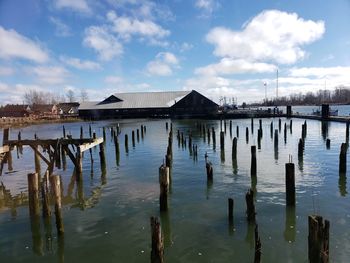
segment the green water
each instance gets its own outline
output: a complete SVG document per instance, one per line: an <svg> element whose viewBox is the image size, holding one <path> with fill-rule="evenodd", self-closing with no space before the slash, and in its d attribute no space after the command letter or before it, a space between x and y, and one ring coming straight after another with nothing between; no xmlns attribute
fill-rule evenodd
<svg viewBox="0 0 350 263"><path fill-rule="evenodd" d="M31 148L24 148L19 160L13 150L13 173L8 173L6 164L0 179L15 201L0 202L0 262L150 262L151 235L150 230L150 216L160 216L164 237L166 262L252 262L254 255L254 229L247 224L245 213L245 193L252 185L250 174L250 145L257 145L258 119L254 123L254 134L250 133L250 120L234 120L231 138L228 120L224 152L220 152L220 121L199 121L216 129L216 146L206 138L201 137L195 120L174 120L172 183L169 198L169 212L159 214L159 194L158 171L166 152L168 133L165 128L165 122L171 120L138 120L104 121L91 123L92 129L102 137L102 127L106 127L107 135L105 146L107 167L106 177L101 177L98 148L92 150L93 166L88 151L83 158L83 183L78 185L72 177L74 165L67 159L67 170L55 170L54 174L61 174L63 182L63 213L65 232L64 237L58 239L53 215L50 229L42 220L32 228L26 198L20 202L19 193L27 194L27 173L34 172L34 157ZM339 180L338 163L340 144L345 141L345 123L330 123L322 130L321 122L309 120L303 161L299 163L297 153L303 120L293 118L293 134L288 128L286 145L283 136L283 128L286 121L289 127L289 120L282 119L282 129L279 135L278 149L275 148L270 133L270 122L274 121L274 129L278 128L278 119L262 119L263 135L261 146L257 151L257 169L256 196L256 217L262 244L262 262L307 262L307 216L317 213L330 221L330 262L347 262L350 255L350 205L345 178ZM291 156L296 166L296 209L285 209L285 164ZM62 123L21 128L23 138L33 138L35 133L41 138L56 138L62 136ZM177 128L187 136L192 129L193 144L198 144L198 160L194 160L187 148L179 147L176 137ZM111 138L109 128L115 126L120 123L120 159L117 164L114 143ZM79 137L80 125L84 125L84 134L88 136L88 123L66 123L65 127L68 134ZM237 124L239 128L237 168L233 167L231 157L232 138L236 135ZM214 169L214 184L207 184L204 155L207 152ZM143 139L138 140L133 148L131 141L131 130L140 129L141 123L148 128ZM227 197L234 197L234 226L230 228L227 218ZM127 153L124 145L124 134L129 134L129 148ZM331 148L326 150L325 137L331 138ZM246 142L245 127L249 127L249 143ZM12 129L11 138L17 138L18 129ZM42 162L42 170L47 168Z"/></svg>

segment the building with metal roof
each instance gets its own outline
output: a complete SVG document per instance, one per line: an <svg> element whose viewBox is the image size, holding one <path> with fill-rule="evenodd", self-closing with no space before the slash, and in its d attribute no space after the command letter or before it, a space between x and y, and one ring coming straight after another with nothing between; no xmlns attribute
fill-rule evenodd
<svg viewBox="0 0 350 263"><path fill-rule="evenodd" d="M104 118L119 118L152 117L201 117L214 114L216 113L218 106L217 104L196 91L190 91L155 92L123 93L116 93L101 101L85 102L81 103L78 110L80 117L85 118L99 119Z"/></svg>

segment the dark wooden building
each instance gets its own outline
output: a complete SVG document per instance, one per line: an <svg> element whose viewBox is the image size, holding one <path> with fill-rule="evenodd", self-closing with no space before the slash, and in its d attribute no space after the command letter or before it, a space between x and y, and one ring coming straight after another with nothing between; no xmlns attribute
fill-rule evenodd
<svg viewBox="0 0 350 263"><path fill-rule="evenodd" d="M29 116L29 115L31 108L27 105L12 104L8 104L3 107L0 108L0 117L25 117Z"/></svg>
<svg viewBox="0 0 350 263"><path fill-rule="evenodd" d="M85 102L81 103L78 110L80 117L88 119L115 118L131 118L154 117L168 117L181 118L204 117L211 117L217 113L218 105L214 102L196 91L190 91L158 92L124 93L116 93L99 102Z"/></svg>

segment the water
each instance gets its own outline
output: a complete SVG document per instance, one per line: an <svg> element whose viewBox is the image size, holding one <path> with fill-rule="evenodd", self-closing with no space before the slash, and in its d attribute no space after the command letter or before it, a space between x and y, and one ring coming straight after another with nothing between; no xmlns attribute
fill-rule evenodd
<svg viewBox="0 0 350 263"><path fill-rule="evenodd" d="M313 112L318 110L321 111L321 106L318 106L314 105L312 106L292 106L292 110L293 114L309 115L313 115ZM330 109L333 110L338 110L338 116L348 116L349 118L350 112L350 105L330 105ZM286 113L286 106L279 106L279 109L283 110L284 113ZM273 107L258 107L264 109L269 109L267 108L273 109Z"/></svg>
<svg viewBox="0 0 350 263"><path fill-rule="evenodd" d="M15 204L0 205L0 262L149 262L151 242L150 227L150 216L160 216L165 240L165 257L167 262L252 262L254 255L253 228L247 224L245 213L245 193L251 186L256 187L256 199L257 221L262 244L263 262L307 262L307 238L308 234L307 215L317 213L330 221L330 252L331 262L347 262L350 255L349 237L350 233L350 205L346 179L339 180L338 165L340 146L345 140L345 124L332 122L322 130L322 122L309 120L303 162L298 162L297 147L303 120L293 118L293 133L287 132L287 144L284 143L283 132L284 123L290 121L282 117L282 129L279 135L278 151L274 147L270 132L270 122L274 122L274 129L278 128L278 119L263 119L263 136L260 147L257 151L257 184L252 186L250 175L250 145L257 145L258 119L254 124L254 135L250 130L250 119L233 120L232 139L236 134L236 126L239 125L237 170L233 167L231 157L232 142L228 122L225 138L225 150L221 153L219 136L220 122L215 120L200 122L216 129L216 147L201 136L195 124L196 120L173 120L174 135L172 179L168 213L159 214L159 199L158 169L163 161L166 150L168 133L165 128L165 122L171 120L123 120L119 122L121 127L119 167L116 158L114 145L107 128L106 150L107 173L105 179L101 177L98 148L92 150L94 162L91 167L89 152L85 153L83 164L83 185L77 185L71 178L74 167L67 158L67 171L55 170L54 174L62 175L64 189L63 210L65 233L63 239L58 239L53 215L51 236L41 220L39 229L32 229L26 199L21 203L18 198ZM23 154L18 160L13 150L13 166L16 172L3 175L0 179L13 197L27 193L26 175L34 170L33 151L24 147ZM296 166L296 210L285 208L285 164L291 156ZM62 137L62 124L50 124L22 128L22 138L33 138L35 132L40 139ZM194 161L187 148L178 147L176 136L177 128L187 135L190 129L193 133L193 143L198 145L198 161ZM75 137L79 137L80 125L84 125L85 136L88 136L88 123L66 123L66 131ZM141 123L148 128L144 137L133 147L131 141L131 130L140 129ZM204 157L206 151L214 169L213 185L207 184ZM229 227L227 217L227 197L234 197L234 227ZM92 122L92 129L102 137L102 127L116 127L117 121ZM124 133L129 134L129 148L127 153L124 146ZM249 143L245 142L245 127L249 127ZM331 148L326 150L325 138L331 138ZM11 134L14 139L19 130L11 129ZM42 170L47 167L42 162Z"/></svg>

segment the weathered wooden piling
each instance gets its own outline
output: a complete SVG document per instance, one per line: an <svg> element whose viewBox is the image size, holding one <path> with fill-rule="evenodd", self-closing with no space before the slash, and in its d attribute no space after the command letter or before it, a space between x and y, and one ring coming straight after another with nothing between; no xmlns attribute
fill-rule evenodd
<svg viewBox="0 0 350 263"><path fill-rule="evenodd" d="M238 139L239 137L239 126L237 124L236 129L236 135Z"/></svg>
<svg viewBox="0 0 350 263"><path fill-rule="evenodd" d="M326 141L326 148L329 149L330 149L331 140L328 138Z"/></svg>
<svg viewBox="0 0 350 263"><path fill-rule="evenodd" d="M224 140L225 136L224 132L221 131L220 134L220 148L223 149L224 149L225 141Z"/></svg>
<svg viewBox="0 0 350 263"><path fill-rule="evenodd" d="M103 135L103 139L105 143L106 141L106 134L105 127L103 127L102 129Z"/></svg>
<svg viewBox="0 0 350 263"><path fill-rule="evenodd" d="M281 130L281 119L279 117L279 133Z"/></svg>
<svg viewBox="0 0 350 263"><path fill-rule="evenodd" d="M347 161L347 143L342 143L341 145L339 159L339 173L346 173L347 167L346 163Z"/></svg>
<svg viewBox="0 0 350 263"><path fill-rule="evenodd" d="M238 138L234 137L232 145L232 158L233 160L237 160L237 139Z"/></svg>
<svg viewBox="0 0 350 263"><path fill-rule="evenodd" d="M141 131L141 137L143 140L144 136L144 128L142 124L140 129Z"/></svg>
<svg viewBox="0 0 350 263"><path fill-rule="evenodd" d="M92 129L90 124L89 126L89 133L90 139L92 136Z"/></svg>
<svg viewBox="0 0 350 263"><path fill-rule="evenodd" d="M255 248L254 263L260 263L261 261L261 242L260 237L258 231L258 224L256 224L255 227L255 236L254 234L255 240Z"/></svg>
<svg viewBox="0 0 350 263"><path fill-rule="evenodd" d="M273 137L273 121L271 121L270 128L270 134L272 140Z"/></svg>
<svg viewBox="0 0 350 263"><path fill-rule="evenodd" d="M274 136L274 147L277 148L278 148L278 139L279 141L278 136L278 131L279 130L275 129Z"/></svg>
<svg viewBox="0 0 350 263"><path fill-rule="evenodd" d="M251 175L252 177L257 175L257 169L256 152L256 146L254 145L252 146L251 147Z"/></svg>
<svg viewBox="0 0 350 263"><path fill-rule="evenodd" d="M226 135L226 128L227 130L226 125L227 127L226 119L224 119L224 132Z"/></svg>
<svg viewBox="0 0 350 263"><path fill-rule="evenodd" d="M137 142L139 142L140 138L139 129L137 129L136 132Z"/></svg>
<svg viewBox="0 0 350 263"><path fill-rule="evenodd" d="M308 226L309 230L308 239L308 255L310 263L329 263L329 234L330 222L326 219L323 223L323 217L316 215L309 215L308 218Z"/></svg>
<svg viewBox="0 0 350 263"><path fill-rule="evenodd" d="M41 187L42 203L43 218L48 218L51 216L51 212L49 200L49 171L46 171L44 176L44 180L41 183Z"/></svg>
<svg viewBox="0 0 350 263"><path fill-rule="evenodd" d="M160 194L159 200L160 204L160 211L167 211L168 209L168 200L169 184L170 180L169 171L170 173L169 167L162 165L161 165L159 169L159 174Z"/></svg>
<svg viewBox="0 0 350 263"><path fill-rule="evenodd" d="M249 189L246 194L245 198L246 200L246 204L247 208L246 213L248 222L255 222L255 214L256 216L254 201L254 191L251 189Z"/></svg>
<svg viewBox="0 0 350 263"><path fill-rule="evenodd" d="M82 180L83 165L82 164L82 153L79 149L76 153L76 168L75 166L76 172L76 179L78 182Z"/></svg>
<svg viewBox="0 0 350 263"><path fill-rule="evenodd" d="M159 220L157 217L151 217L150 220L151 229L152 241L151 259L151 263L164 263L164 248L161 227Z"/></svg>
<svg viewBox="0 0 350 263"><path fill-rule="evenodd" d="M230 120L229 125L230 133L232 136L232 120Z"/></svg>
<svg viewBox="0 0 350 263"><path fill-rule="evenodd" d="M125 134L125 148L128 148L128 134Z"/></svg>
<svg viewBox="0 0 350 263"><path fill-rule="evenodd" d="M349 129L350 123L348 120L346 123L346 142L350 141L349 140Z"/></svg>
<svg viewBox="0 0 350 263"><path fill-rule="evenodd" d="M132 146L135 147L135 133L133 129L132 132Z"/></svg>
<svg viewBox="0 0 350 263"><path fill-rule="evenodd" d="M66 138L66 132L64 124L62 130L63 128L63 138Z"/></svg>
<svg viewBox="0 0 350 263"><path fill-rule="evenodd" d="M261 149L261 129L258 129L257 140L258 145L258 149Z"/></svg>
<svg viewBox="0 0 350 263"><path fill-rule="evenodd" d="M252 117L251 119L251 132L253 135L254 131L254 121Z"/></svg>
<svg viewBox="0 0 350 263"><path fill-rule="evenodd" d="M234 200L232 198L228 198L228 219L230 224L234 223L233 222L233 216L234 204Z"/></svg>
<svg viewBox="0 0 350 263"><path fill-rule="evenodd" d="M116 162L117 166L119 166L120 158L120 154L119 143L118 136L115 136L114 139L115 150L116 158Z"/></svg>
<svg viewBox="0 0 350 263"><path fill-rule="evenodd" d="M61 208L62 210L61 197L61 181L60 176L56 175L52 175L50 179L51 180L51 184L53 191L55 203L55 210L56 226L58 234L59 235L63 234L64 232L64 227L63 222Z"/></svg>
<svg viewBox="0 0 350 263"><path fill-rule="evenodd" d="M262 121L263 120L259 119L259 129L262 130Z"/></svg>
<svg viewBox="0 0 350 263"><path fill-rule="evenodd" d="M292 135L292 129L293 123L291 118L290 123L290 132Z"/></svg>
<svg viewBox="0 0 350 263"><path fill-rule="evenodd" d="M206 167L207 179L208 181L212 181L213 179L213 168L211 163L210 162L206 162Z"/></svg>
<svg viewBox="0 0 350 263"><path fill-rule="evenodd" d="M294 163L286 163L285 166L285 177L286 195L286 205L289 206L295 206L295 167Z"/></svg>
<svg viewBox="0 0 350 263"><path fill-rule="evenodd" d="M100 163L102 172L105 172L106 166L106 162L105 155L104 146L102 142L100 145L99 143L99 149Z"/></svg>
<svg viewBox="0 0 350 263"><path fill-rule="evenodd" d="M285 122L284 127L284 142L286 145L287 141L287 125Z"/></svg>
<svg viewBox="0 0 350 263"><path fill-rule="evenodd" d="M246 143L250 142L249 141L249 130L247 126L246 128Z"/></svg>
<svg viewBox="0 0 350 263"><path fill-rule="evenodd" d="M210 145L210 136L211 138L210 134L210 130L208 127L207 132L208 145L209 143Z"/></svg>
<svg viewBox="0 0 350 263"><path fill-rule="evenodd" d="M214 146L216 143L216 139L215 130L213 126L212 128L212 138Z"/></svg>
<svg viewBox="0 0 350 263"><path fill-rule="evenodd" d="M39 177L38 173L31 173L27 175L28 183L28 192L29 206L30 216L33 217L39 216L40 212L39 201Z"/></svg>
<svg viewBox="0 0 350 263"><path fill-rule="evenodd" d="M301 157L303 156L304 148L304 139L302 138L299 139L298 148L298 156Z"/></svg>
<svg viewBox="0 0 350 263"><path fill-rule="evenodd" d="M164 123L166 124L166 132L168 129L168 122Z"/></svg>

